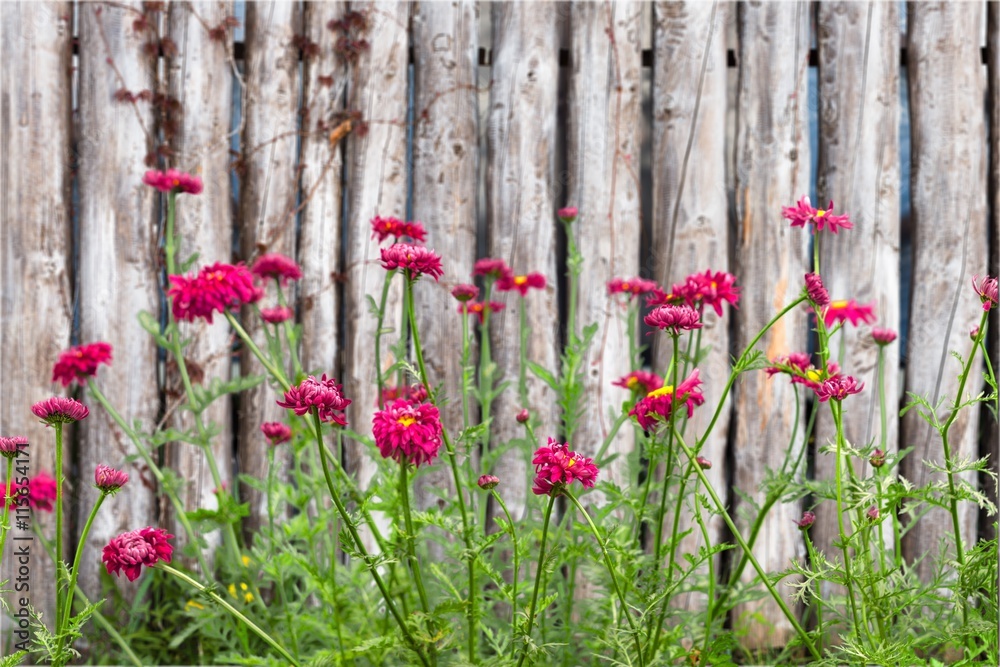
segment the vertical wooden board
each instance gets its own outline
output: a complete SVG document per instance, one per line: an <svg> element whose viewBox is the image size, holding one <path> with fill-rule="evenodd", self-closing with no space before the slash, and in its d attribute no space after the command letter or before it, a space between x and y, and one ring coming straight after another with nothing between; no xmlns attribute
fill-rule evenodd
<svg viewBox="0 0 1000 667"><path fill-rule="evenodd" d="M351 3L351 10L366 12L369 24L365 37L371 47L359 56L349 81L348 109L360 112L362 128L352 133L348 141L348 195L345 302L345 349L343 377L345 394L353 401L346 412L350 428L366 435L371 432L372 417L379 403L373 347L378 324L369 307L368 296L379 302L386 272L381 266L379 243L372 236L370 221L374 216L405 217L407 196L406 129L408 85L408 23L410 6L403 2ZM389 348L398 341L402 325L402 276L396 276L387 299L383 328L392 330L382 336L381 372L397 361ZM344 443L345 465L365 489L377 469L377 463L363 444L349 440Z"/></svg>
<svg viewBox="0 0 1000 667"><path fill-rule="evenodd" d="M990 195L992 236L990 275L996 277L1000 272L1000 2L987 2L988 19L987 38L988 97L987 101L990 117L990 170L988 187ZM991 467L994 473L1000 472L1000 431L996 417L989 417L989 429L981 455L989 455ZM1000 359L1000 320L995 309L989 327L990 337L990 360ZM985 539L997 538L996 517L984 516L986 512L980 512L980 534ZM997 483L981 477L981 481L985 486L984 491L995 504L998 500L998 488Z"/></svg>
<svg viewBox="0 0 1000 667"><path fill-rule="evenodd" d="M343 157L342 141L332 142L330 136L338 124L336 116L343 111L343 94L346 84L346 71L341 60L333 50L338 35L326 28L326 22L343 15L344 3L310 3L305 4L305 35L320 48L318 54L307 59L304 66L302 164L300 196L305 203L302 210L298 252L298 260L303 272L299 288L300 321L303 329L302 364L307 373L326 373L339 379L338 349L340 297L335 275L340 272Z"/></svg>
<svg viewBox="0 0 1000 667"><path fill-rule="evenodd" d="M93 4L80 5L78 180L79 194L79 314L81 343L105 341L113 345L114 363L99 372L100 389L128 423L140 422L145 432L154 429L161 403L157 383L157 346L136 318L141 310L158 317L160 304L159 273L161 269L155 219L157 191L141 182L145 158L153 146L154 119L146 103L115 102L113 95L122 88L136 93L153 87L153 62L141 49L148 35L134 31L133 22L142 3L134 2L113 5ZM91 416L82 423L79 456L80 483L76 520L82 526L97 493L90 482L97 463L125 468L132 479L107 505L94 521L81 561L80 586L93 601L102 597L99 577L101 548L116 534L150 525L156 522L155 481L139 459L125 466L125 457L137 454L132 444L104 411L92 404ZM123 579L115 581L127 599L133 595L137 587Z"/></svg>
<svg viewBox="0 0 1000 667"><path fill-rule="evenodd" d="M239 216L241 254L250 265L258 255L277 253L295 257L296 166L298 137L299 71L298 48L293 38L300 32L298 4L276 1L248 4L246 23L246 63L244 109L245 124L242 147ZM275 405L282 394L279 386L266 382L241 394L237 448L240 473L264 480L267 474L267 441L260 432L260 423L280 420L286 412ZM241 498L250 503L250 515L245 523L247 538L267 517L265 494L241 486ZM249 309L245 309L243 325L261 349L266 349L261 321ZM265 369L248 350L243 350L241 361L242 375L266 374ZM268 280L267 295L259 306L268 307L277 304L274 280ZM280 448L276 450L275 465L283 469L290 455L290 449Z"/></svg>
<svg viewBox="0 0 1000 667"><path fill-rule="evenodd" d="M740 36L736 182L736 273L742 281L743 294L736 318L736 349L741 351L777 312L798 297L807 268L808 231L791 228L781 217L781 208L809 190L809 151L807 117L807 71L810 15L808 3L741 4L738 24ZM734 441L735 487L759 498L758 488L767 467L779 470L793 430L794 396L791 386L757 371L742 376L736 384L733 398L735 427ZM775 506L764 523L754 553L765 571L779 571L804 552L804 545L790 527L800 510L792 504ZM743 644L750 648L783 646L791 635L791 627L774 602L767 599L734 609L736 627L749 626ZM770 358L805 348L807 327L800 314L794 313L774 326L757 346ZM773 628L743 615L759 611ZM743 578L754 577L749 567Z"/></svg>
<svg viewBox="0 0 1000 667"><path fill-rule="evenodd" d="M690 274L710 270L730 272L729 227L726 187L726 149L727 72L725 30L725 6L721 3L656 3L655 10L654 132L653 161L658 167L654 172L653 244L657 261L654 278L666 289ZM712 350L699 367L706 404L697 410L687 430L689 444L704 433L720 400L729 374L729 320L737 311L726 305L721 319L711 307L704 310L701 345ZM714 464L706 475L724 498L727 478L726 451L730 403L728 397L714 428L700 452ZM704 544L687 501L681 524L696 528L679 547L677 562L683 566L683 553L695 553ZM654 333L654 370L662 375L669 366L672 348L668 334ZM704 513L713 543L720 538L725 525L719 517L709 517ZM737 282L746 292L747 277L738 273ZM693 486L686 486L685 494L690 496Z"/></svg>
<svg viewBox="0 0 1000 667"><path fill-rule="evenodd" d="M189 271L217 261L228 262L232 252L232 219L229 142L232 96L224 93L232 84L232 63L227 55L232 46L229 30L223 41L210 39L209 29L219 24L234 11L230 1L171 4L168 33L179 51L168 64L170 94L180 103L183 112L177 119L177 133L172 142L175 168L201 176L205 190L197 196L183 195L178 197L175 226L181 239L177 259L179 267L194 254L199 255ZM214 379L229 381L231 367L230 332L226 322L210 324L200 320L194 323L180 323L182 336L193 340L185 350L185 361L194 382L200 379L206 386ZM174 442L165 445L165 461L186 483L180 500L188 510L217 507L216 487L204 451L188 443ZM202 415L203 424L219 429L211 447L224 485L231 483L233 458L230 396L215 401ZM186 399L183 384L174 364L168 363L166 397L168 410ZM190 412L173 410L169 422L170 427L185 430L196 430ZM177 536L175 544L182 545L187 541L181 524L171 510L166 528ZM218 532L206 537L213 546L219 539Z"/></svg>
<svg viewBox="0 0 1000 667"><path fill-rule="evenodd" d="M825 208L830 200L835 201L835 212L850 214L854 228L834 235L824 231L819 234L821 275L832 299L854 299L863 304L875 302L876 326L900 332L898 87L899 55L898 9L894 3L820 3L818 13L820 129L819 146L818 207ZM865 382L865 391L845 403L844 418L845 438L859 449L881 437L877 364L878 348L871 336L871 326L846 326L831 343L831 358L837 360L843 349L842 372ZM886 451L897 450L899 343L885 347ZM819 448L835 441L836 430L827 405L820 405L816 427L815 477L824 480L835 480L836 456L819 452ZM828 501L819 512L811 536L820 552L836 555L842 552L832 546L838 535L836 505ZM842 595L844 588L823 582L825 596ZM854 462L855 471L868 476L873 470ZM844 527L849 530L852 513L844 513Z"/></svg>
<svg viewBox="0 0 1000 667"><path fill-rule="evenodd" d="M457 303L449 292L454 285L471 281L471 271L476 255L478 138L477 79L478 56L477 11L473 2L419 3L413 15L413 35L415 101L413 158L414 162L413 217L423 222L428 232L427 245L441 255L445 274L439 282L423 278L414 289L417 321L430 381L449 400L442 410L442 419L454 438L463 425L461 382L462 326L469 326L456 311ZM418 506L425 509L436 503L440 493L453 493L454 481L444 460L417 479L415 491ZM470 411L476 403L470 397Z"/></svg>
<svg viewBox="0 0 1000 667"><path fill-rule="evenodd" d="M968 330L981 320L981 301L970 285L971 276L987 272L986 223L986 172L987 148L983 102L986 86L977 37L982 33L982 3L917 3L909 7L908 53L912 159L911 177L914 242L913 282L907 355L906 391L924 396L934 405L947 398L938 415L944 415L957 394L959 365L950 353L955 350L966 360L973 349ZM930 473L923 460L945 465L941 439L913 409L902 420L900 440L915 448L903 463L903 475L917 486L945 477ZM936 508L922 518L920 530L906 534L903 544L904 555L909 563L929 552L937 552L939 542L954 533L949 512ZM977 457L979 410L964 409L948 433L953 457ZM973 544L977 535L977 510L971 503L959 503L960 532L965 545ZM978 393L983 381L978 363L970 375L963 400ZM932 564L928 557L918 567L921 576L929 576ZM975 477L966 474L967 481L975 485Z"/></svg>
<svg viewBox="0 0 1000 667"><path fill-rule="evenodd" d="M31 476L43 471L54 476L54 437L51 429L38 422L30 411L31 404L60 392L50 383L52 367L60 351L69 345L72 319L70 198L70 128L71 2L13 3L3 8L0 24L0 90L0 254L0 387L4 387L0 405L0 436L25 435L29 440L28 455ZM32 545L31 571L38 573L31 581L30 601L51 628L54 592L50 577L41 575L55 570L36 540ZM0 554L0 581L7 580L12 590L17 573L13 556L17 538L31 535L15 526L9 534L7 556ZM30 517L47 537L54 536L54 516L35 511ZM0 622L0 645L4 645L15 628L6 620ZM6 459L0 477L6 482ZM7 599L16 610L13 592Z"/></svg>
<svg viewBox="0 0 1000 667"><path fill-rule="evenodd" d="M493 72L490 105L487 196L490 256L504 259L516 273L542 272L549 282L545 291L532 291L527 297L527 321L532 331L527 352L528 359L555 371L558 358L559 322L555 284L555 188L554 173L558 63L555 2L529 3L498 2L492 6L493 32ZM523 434L523 427L513 419L521 407L516 388L519 365L518 293L507 294L507 308L491 318L491 345L499 376L514 383L492 405L491 443L496 448ZM530 481L529 464L532 451L513 449L502 454L493 472L503 481L505 502L515 519L524 515ZM542 381L528 373L528 406L541 423L534 429L541 443L560 434L554 394Z"/></svg>

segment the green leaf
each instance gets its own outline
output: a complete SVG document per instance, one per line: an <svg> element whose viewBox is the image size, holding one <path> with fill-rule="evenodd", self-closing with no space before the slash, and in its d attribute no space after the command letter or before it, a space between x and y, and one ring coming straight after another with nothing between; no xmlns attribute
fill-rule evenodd
<svg viewBox="0 0 1000 667"><path fill-rule="evenodd" d="M153 315L146 311L140 311L137 318L142 328L148 332L154 339L159 347L167 349L172 345L162 333L160 323Z"/></svg>

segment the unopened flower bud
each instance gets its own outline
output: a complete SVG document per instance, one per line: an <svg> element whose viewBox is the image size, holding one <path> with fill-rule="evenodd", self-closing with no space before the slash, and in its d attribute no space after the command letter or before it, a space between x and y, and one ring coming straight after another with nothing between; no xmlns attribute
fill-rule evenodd
<svg viewBox="0 0 1000 667"><path fill-rule="evenodd" d="M802 516L800 520L796 521L792 521L798 526L800 530L808 530L812 526L816 519L816 515L810 511L805 511Z"/></svg>
<svg viewBox="0 0 1000 667"><path fill-rule="evenodd" d="M877 522L880 518L880 513L879 509L875 504L866 511L866 516L873 522Z"/></svg>
<svg viewBox="0 0 1000 667"><path fill-rule="evenodd" d="M13 436L9 437L0 437L0 456L10 459L14 459L18 456L20 449L24 446L28 445L28 441L26 437L22 436Z"/></svg>
<svg viewBox="0 0 1000 667"><path fill-rule="evenodd" d="M565 223L571 223L576 220L578 213L578 209L575 207L566 207L558 210L557 214L560 220Z"/></svg>
<svg viewBox="0 0 1000 667"><path fill-rule="evenodd" d="M493 475L482 475L478 481L478 485L481 489L486 490L490 490L496 487L500 482L499 478Z"/></svg>
<svg viewBox="0 0 1000 667"><path fill-rule="evenodd" d="M530 415L529 410L525 408L520 411L516 416L516 419L518 422L523 424L529 421Z"/></svg>
<svg viewBox="0 0 1000 667"><path fill-rule="evenodd" d="M884 465L886 456L884 451L880 449L876 448L872 454L869 460L870 464L875 468L880 468Z"/></svg>
<svg viewBox="0 0 1000 667"><path fill-rule="evenodd" d="M103 464L99 464L96 468L95 473L95 486L105 494L112 494L116 492L128 482L129 477L126 472L115 469Z"/></svg>
<svg viewBox="0 0 1000 667"><path fill-rule="evenodd" d="M457 300L461 302L466 302L476 298L479 294L479 290L476 286L469 284L458 284L451 291L452 296Z"/></svg>
<svg viewBox="0 0 1000 667"><path fill-rule="evenodd" d="M708 470L712 468L712 462L705 457L699 456L695 459L697 463L702 470Z"/></svg>
<svg viewBox="0 0 1000 667"><path fill-rule="evenodd" d="M969 335L971 340L975 341L979 334L979 326L975 326L970 329Z"/></svg>

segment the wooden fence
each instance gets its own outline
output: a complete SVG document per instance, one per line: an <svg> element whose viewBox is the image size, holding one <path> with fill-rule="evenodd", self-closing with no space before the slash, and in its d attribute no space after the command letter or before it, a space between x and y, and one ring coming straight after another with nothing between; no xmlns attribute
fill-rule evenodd
<svg viewBox="0 0 1000 667"><path fill-rule="evenodd" d="M720 322L710 313L704 339L717 351L701 369L709 404L719 399L729 368L725 351L741 349L772 315L796 296L811 260L808 235L780 220L780 207L811 191L850 214L856 226L822 245L824 274L833 296L877 302L879 324L901 330L901 287L910 298L904 346L889 346L888 387L891 443L915 447L902 472L917 483L926 478L922 460L939 458L939 444L916 413L897 419L894 400L905 390L936 398L954 394L958 383L949 350L970 354L968 331L981 308L968 283L973 274L997 273L1000 200L1000 7L981 3L637 3L249 3L239 27L227 19L243 8L230 2L124 2L110 3L13 3L1 5L0 164L0 433L29 436L32 471L53 470L51 436L29 416L32 402L61 391L49 382L56 355L74 342L110 341L115 364L101 371L101 386L127 419L181 426L174 368L158 383L158 349L136 320L137 311L162 312L161 201L139 178L149 162L200 173L206 189L180 206L181 255L216 260L243 259L271 250L296 257L306 274L298 289L298 320L304 328L303 363L343 380L353 425L369 424L376 402L367 296L379 294L383 274L367 222L377 213L422 220L446 265L442 282L420 281L416 296L433 377L455 398L459 384L456 327L439 326L455 310L447 290L467 277L477 256L501 256L517 270L545 272L551 287L528 303L531 359L551 368L558 358L564 241L553 214L562 204L580 207L575 237L586 257L576 311L600 327L587 367L588 410L574 443L584 452L595 448L609 428L606 412L626 397L609 383L628 369L628 342L603 288L608 278L641 274L667 284L704 268L734 271L744 292L738 308ZM713 482L736 504L732 486L754 495L767 466L776 467L794 426L791 388L756 372L741 379L707 448ZM272 389L262 386L215 407L209 419L225 427L216 447L224 479L266 471L266 446L257 425L277 414ZM137 461L128 468L134 480L95 524L84 559L83 589L99 595L100 548L113 534L147 524L172 525L148 472ZM97 463L122 464L131 447L107 416L97 408L74 432L66 472L78 495ZM765 526L757 557L772 571L805 552L791 521L802 507L778 506ZM198 448L168 443L164 459L188 481L183 498L189 507L212 506L214 485ZM188 353L208 377L229 378L231 333L220 323L186 328L197 340ZM866 327L846 333L846 368L874 388L875 350ZM497 466L511 510L522 515L530 505L524 460L506 453ZM958 454L996 453L996 430L980 441L980 416L973 410L952 429ZM491 334L502 374L516 375L516 314L495 317ZM761 343L768 357L807 348L805 317L773 329ZM848 437L859 444L873 437L878 392L867 391L847 422ZM543 422L540 434L557 434L557 414L550 389L532 379L528 400ZM758 605L774 629L755 625L749 644L782 644L790 629L772 604ZM496 443L516 435L518 400L508 394L494 405ZM903 545L911 554L933 547L948 531L941 513ZM901 204L901 123L908 109L911 196ZM348 446L345 463L364 485L375 469L373 463ZM36 575L31 602L48 614L52 607L51 583ZM990 524L966 507L962 516L965 535L986 534ZM829 513L814 531L818 544L829 545L836 530ZM88 508L75 504L66 543L72 546ZM401 292L389 292L390 327L400 330ZM350 12L363 16L364 27L328 26ZM350 117L354 131L332 144L330 131ZM625 453L635 444L624 428L612 450ZM815 476L828 479L832 463L816 455ZM822 445L833 429L824 414L816 438ZM242 357L242 373L258 373L255 361ZM36 550L33 571L52 571ZM811 142L810 111L818 117L818 139ZM444 416L455 423L459 401L452 401ZM666 350L656 347L653 362L663 369ZM448 485L442 474L424 478L424 484Z"/></svg>

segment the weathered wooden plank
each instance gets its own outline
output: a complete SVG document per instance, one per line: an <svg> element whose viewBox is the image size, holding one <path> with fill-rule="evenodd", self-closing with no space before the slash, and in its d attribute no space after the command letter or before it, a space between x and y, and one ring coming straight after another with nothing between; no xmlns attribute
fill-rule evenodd
<svg viewBox="0 0 1000 667"><path fill-rule="evenodd" d="M749 3L739 6L740 68L736 162L736 271L744 288L736 320L736 350L742 350L775 313L798 296L807 267L808 232L791 228L780 218L781 206L796 199L809 188L809 150L807 126L807 63L809 40L809 4ZM734 444L735 485L744 492L757 496L765 467L779 470L793 429L794 397L790 383L768 380L762 371L744 375L734 388L735 439ZM800 510L793 505L776 505L765 522L754 551L765 571L781 570L805 551L802 542L790 535L789 526ZM760 612L774 628L752 621L744 641L749 647L782 646L790 635L790 626L773 601L766 600L734 609L734 621L747 612ZM794 315L771 328L759 345L769 358L805 348L807 325Z"/></svg>
<svg viewBox="0 0 1000 667"><path fill-rule="evenodd" d="M657 259L655 278L666 290L689 275L710 270L730 272L728 202L726 191L726 136L727 82L725 30L726 7L721 3L657 3L655 7L654 135L653 140L654 188L652 237ZM727 306L721 319L711 307L704 310L701 344L713 350L699 367L707 404L696 412L687 429L690 443L706 429L730 374L728 320L736 312ZM729 399L700 453L714 464L707 474L717 490L725 492L727 476L726 445L729 420ZM672 351L669 336L657 333L654 338L654 370L663 375L668 367ZM704 541L698 529L693 531L678 550L677 563L684 565L683 553L696 553ZM718 518L704 514L713 543L720 537L725 524ZM686 502L681 525L698 528ZM686 486L685 495L690 496L692 485ZM692 604L690 599L677 602ZM668 516L668 532L672 516Z"/></svg>
<svg viewBox="0 0 1000 667"><path fill-rule="evenodd" d="M554 174L558 64L556 24L556 3L544 2L526 4L506 2L492 5L493 35L493 71L490 101L487 201L489 224L489 256L503 258L517 273L540 272L548 278L548 288L527 295L527 321L532 330L527 353L528 359L553 370L558 359L559 323L555 284L555 209ZM517 292L507 295L508 308L491 318L491 344L499 375L515 384L492 404L491 443L497 447L523 434L523 428L513 418L522 407L516 391L519 364ZM515 518L524 515L529 482L528 465L532 452L518 449L503 453L493 471L503 481L505 503ZM536 432L543 445L547 437L558 437L558 424L553 392L540 380L528 374L528 407L541 420Z"/></svg>
<svg viewBox="0 0 1000 667"><path fill-rule="evenodd" d="M157 347L140 325L136 316L141 310L158 315L160 302L156 212L157 191L141 182L145 158L153 146L153 115L144 103L114 102L114 93L124 88L134 93L153 88L153 63L141 48L150 36L133 25L142 3L133 2L111 5L97 4L80 6L78 177L79 199L79 317L81 342L106 341L113 346L115 363L100 372L100 389L129 423L140 420L144 430L153 430L161 404L157 383ZM80 585L92 600L102 598L99 577L101 548L116 534L148 525L157 519L152 478L140 461L125 466L132 480L95 519L81 562ZM98 463L122 467L126 456L136 454L131 444L103 410L93 409L89 418L82 423L79 456L80 481L76 523L82 526L95 493L89 479ZM117 583L127 598L134 594L136 588L124 579Z"/></svg>
<svg viewBox="0 0 1000 667"><path fill-rule="evenodd" d="M0 408L0 434L27 436L31 475L43 471L54 475L53 431L42 424L30 413L31 404L52 395L51 369L60 351L69 345L72 320L72 299L70 254L71 234L69 191L70 165L70 78L71 4L67 2L17 3L4 7L0 21L0 87L4 92L0 99L0 244L0 384L4 388ZM50 622L54 606L54 588L40 576L32 580L31 603ZM1 555L0 580L14 581L16 574L14 557ZM33 551L32 571L53 572L52 562L38 549ZM46 536L54 535L54 519L38 511L31 515ZM8 554L14 553L13 537L30 535L14 528L8 541ZM11 624L4 622L0 642L6 641Z"/></svg>
<svg viewBox="0 0 1000 667"><path fill-rule="evenodd" d="M900 332L899 244L898 52L899 48L898 9L894 3L820 3L818 12L820 129L818 190L821 207L833 199L836 211L849 213L855 228L835 235L823 232L815 237L820 244L820 267L824 283L834 299L854 298L860 303L876 302L877 326ZM879 416L877 373L878 348L871 336L871 328L846 326L831 343L832 359L840 359L844 372L865 383L866 391L845 404L844 425L846 439L859 448L882 437ZM885 394L887 401L886 451L897 450L899 343L885 347ZM827 405L822 405L817 418L815 472L816 479L834 480L836 456L820 453L818 448L835 441L836 430ZM819 550L828 554L841 553L832 545L838 534L836 507L828 502L818 514L810 535ZM824 596L841 595L844 589L824 582ZM872 468L855 463L856 473L871 474ZM851 515L845 512L844 525L850 527Z"/></svg>
<svg viewBox="0 0 1000 667"><path fill-rule="evenodd" d="M978 35L982 34L983 4L918 3L909 7L908 53L912 159L911 183L914 238L913 283L907 355L906 391L926 396L934 406L943 397L949 397L940 414L944 413L957 394L959 367L951 353L954 349L966 360L973 349L968 329L979 322L982 311L979 299L970 286L971 276L987 272L986 228L986 171L987 149L983 103L986 82L980 58ZM909 411L902 420L900 440L915 448L903 463L903 475L918 486L943 477L932 475L922 461L944 462L941 439L915 411ZM921 519L921 530L907 533L902 547L908 562L937 549L940 540L953 533L952 522L946 510L934 509ZM965 409L951 428L949 438L953 457L976 457L979 410ZM977 510L970 503L959 504L961 536L967 546L977 537ZM978 363L970 375L966 391L974 396L983 381ZM932 562L926 558L919 566L920 575L929 575Z"/></svg>
<svg viewBox="0 0 1000 667"><path fill-rule="evenodd" d="M987 101L990 117L990 170L988 186L992 211L992 237L990 275L997 276L1000 272L1000 2L987 2L988 19L987 36L988 97ZM989 455L993 473L999 472L998 461L1000 457L1000 428L995 417L989 420L989 431L981 455ZM995 310L989 326L990 337L990 357L996 371L996 360L1000 358L1000 320ZM979 520L980 536L986 539L996 539L994 523L981 511ZM995 504L998 500L998 485L981 476L985 491Z"/></svg>
<svg viewBox="0 0 1000 667"><path fill-rule="evenodd" d="M441 281L421 280L414 289L417 322L431 383L440 388L449 401L442 411L442 420L453 435L462 429L461 356L462 338L460 326L468 326L455 311L456 303L449 291L456 284L469 281L476 254L478 137L478 111L476 95L478 56L477 13L474 2L422 3L415 9L412 26L415 98L413 158L414 162L413 217L423 222L428 232L427 244L442 256L445 275ZM423 509L434 505L443 490L455 488L448 466L443 461L415 480L416 504Z"/></svg>
<svg viewBox="0 0 1000 667"><path fill-rule="evenodd" d="M408 22L410 6L402 2L351 3L350 10L365 12L369 26L364 35L371 47L358 56L348 84L348 109L360 112L365 131L352 132L347 147L349 177L345 273L347 277L344 294L346 333L343 377L345 394L353 401L347 412L348 423L360 433L370 433L372 418L378 404L377 380L373 360L373 344L378 323L370 312L367 296L379 301L386 272L381 266L378 241L372 238L370 221L375 215L404 217L406 212L407 178L406 147L406 121L408 86ZM396 361L389 347L398 341L402 325L402 278L397 276L388 295L383 326L393 331L382 335L382 373ZM362 443L344 441L345 466L358 480L362 489L367 486L378 466Z"/></svg>
<svg viewBox="0 0 1000 667"><path fill-rule="evenodd" d="M184 112L174 117L177 124L176 135L170 138L175 168L201 176L205 187L201 195L179 197L175 224L181 239L177 260L182 263L195 253L199 256L192 269L218 261L228 262L232 252L232 208L231 204L229 138L233 96L219 93L232 85L232 66L228 54L231 47L231 34L228 30L221 41L212 39L208 31L234 12L230 1L175 4L170 5L168 34L177 47L177 55L169 59L169 90ZM193 340L185 350L185 360L193 379L208 383L214 378L229 381L231 363L229 327L224 323L209 324L202 320L195 323L180 323L182 335ZM166 463L186 482L180 501L188 509L217 507L216 487L204 450L186 443L174 442L165 446ZM203 425L220 429L211 446L222 482L230 485L233 455L230 397L222 397L202 414ZM169 409L187 399L180 374L172 362L167 369L166 399ZM180 430L196 429L190 412L176 410L171 413L169 425ZM187 542L183 528L171 510L167 526L179 546ZM213 547L221 537L216 531L205 537Z"/></svg>
<svg viewBox="0 0 1000 667"><path fill-rule="evenodd" d="M241 255L251 265L254 258L265 253L278 253L295 257L296 166L298 134L299 61L295 37L300 31L300 15L296 3L276 2L248 3L246 21L246 66L244 108L245 125L242 145L239 218ZM261 479L266 479L268 442L260 435L261 422L281 420L285 412L274 404L281 395L280 389L265 383L242 394L239 409L238 451L240 472ZM241 488L241 499L250 503L250 515L244 526L248 538L268 515L264 495L250 488ZM252 314L244 312L244 327L260 346L265 346L261 320ZM266 372L249 351L245 349L240 357L243 376ZM262 307L276 305L274 282L270 281ZM280 468L289 457L290 449L278 448L275 463Z"/></svg>

